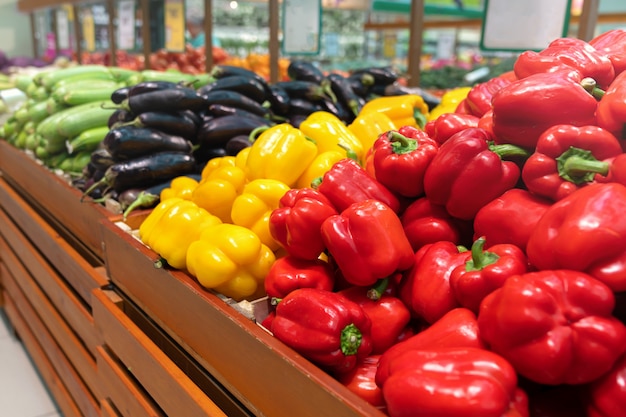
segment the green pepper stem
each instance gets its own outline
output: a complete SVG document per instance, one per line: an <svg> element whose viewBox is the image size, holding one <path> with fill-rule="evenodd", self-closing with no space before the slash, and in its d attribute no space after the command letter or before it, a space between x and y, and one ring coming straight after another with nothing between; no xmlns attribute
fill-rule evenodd
<svg viewBox="0 0 626 417"><path fill-rule="evenodd" d="M360 164L360 160L359 162L358 156L355 151L354 151L346 145L341 143L336 144L341 148L346 151L346 156L350 159L351 159Z"/></svg>
<svg viewBox="0 0 626 417"><path fill-rule="evenodd" d="M559 156L556 160L558 173L561 178L577 185L581 185L593 181L595 174L607 175L609 171L609 163L597 160L589 150L574 147L570 147L569 149Z"/></svg>
<svg viewBox="0 0 626 417"><path fill-rule="evenodd" d="M310 183L311 188L317 190L321 184L323 180L323 177L321 176L312 180L311 185Z"/></svg>
<svg viewBox="0 0 626 417"><path fill-rule="evenodd" d="M597 82L593 78L587 77L581 80L580 85L596 99L599 100L605 95L605 91L598 87L597 86Z"/></svg>
<svg viewBox="0 0 626 417"><path fill-rule="evenodd" d="M352 323L343 328L341 332L340 341L340 346L342 353L346 356L354 355L357 353L360 346L362 342L362 334L360 330Z"/></svg>
<svg viewBox="0 0 626 417"><path fill-rule="evenodd" d="M249 142L254 143L259 136L264 132L270 128L269 126L259 126L251 131L248 137L249 137Z"/></svg>
<svg viewBox="0 0 626 417"><path fill-rule="evenodd" d="M419 109L417 107L414 111L414 115L413 115L416 121L418 126L420 129L424 129L425 126L428 120L427 119L426 115L422 113L423 112Z"/></svg>
<svg viewBox="0 0 626 417"><path fill-rule="evenodd" d="M124 210L123 215L123 219L126 220L129 214L137 208L139 207L150 206L154 204L159 201L160 197L159 195L148 193L144 191L141 191L135 200Z"/></svg>
<svg viewBox="0 0 626 417"><path fill-rule="evenodd" d="M530 152L525 149L512 144L499 144L497 145L492 142L489 142L489 149L493 152L497 154L501 159L505 160L505 159L517 156L521 156L526 158L530 156Z"/></svg>
<svg viewBox="0 0 626 417"><path fill-rule="evenodd" d="M387 288L389 283L389 278L384 278L378 280L374 285L374 287L370 288L367 292L367 297L372 300L375 301L381 300L380 299Z"/></svg>
<svg viewBox="0 0 626 417"><path fill-rule="evenodd" d="M387 139L391 144L392 149L395 154L404 154L409 153L415 151L418 147L418 141L414 139L409 138L394 130L389 130L386 134Z"/></svg>
<svg viewBox="0 0 626 417"><path fill-rule="evenodd" d="M498 255L492 252L484 251L485 237L481 237L473 242L471 249L472 258L466 262L466 268L465 268L467 272L474 271L479 271L485 268L485 267L494 263L499 259Z"/></svg>

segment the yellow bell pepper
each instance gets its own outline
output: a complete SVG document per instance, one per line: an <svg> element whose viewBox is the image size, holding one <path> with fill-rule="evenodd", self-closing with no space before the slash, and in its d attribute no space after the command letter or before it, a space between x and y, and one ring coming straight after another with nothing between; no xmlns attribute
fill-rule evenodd
<svg viewBox="0 0 626 417"><path fill-rule="evenodd" d="M439 104L429 112L428 120L434 120L442 114L447 113L454 113L456 109L460 102L466 98L468 94L472 87L459 87L448 91L444 93Z"/></svg>
<svg viewBox="0 0 626 417"><path fill-rule="evenodd" d="M291 188L282 182L274 179L257 179L246 184L241 194L234 200L231 213L232 222L237 225L245 227L253 231L260 239L262 243L274 250L278 249L281 246L272 238L269 228L269 219L272 211L278 208L280 199Z"/></svg>
<svg viewBox="0 0 626 417"><path fill-rule="evenodd" d="M201 179L205 179L215 170L221 167L226 166L236 166L236 157L232 156L221 156L223 157L218 157L210 159L205 165L201 173Z"/></svg>
<svg viewBox="0 0 626 417"><path fill-rule="evenodd" d="M246 162L246 172L250 180L263 179L271 179L280 181L290 187L294 186L296 182L317 154L317 148L315 144L306 138L303 132L287 123L282 123L269 128L263 131L252 144Z"/></svg>
<svg viewBox="0 0 626 417"><path fill-rule="evenodd" d="M342 151L347 156L351 156L347 153L351 151L355 154L358 161L363 161L365 154L365 150L359 138L336 116L330 112L322 111L318 111L311 114L299 125L299 129L308 137L312 139L316 142L319 154L329 151Z"/></svg>
<svg viewBox="0 0 626 417"><path fill-rule="evenodd" d="M362 144L366 154L381 134L391 130L397 130L402 126L396 126L389 116L388 117L385 113L372 111L373 112L360 112L359 114L348 127L359 139Z"/></svg>
<svg viewBox="0 0 626 417"><path fill-rule="evenodd" d="M251 148L247 147L239 151L235 157L235 166L236 166L245 170L246 168L246 164L249 153Z"/></svg>
<svg viewBox="0 0 626 417"><path fill-rule="evenodd" d="M242 168L235 166L222 166L214 170L204 179L200 183L193 192L191 200L199 206L219 218L223 222L228 223L232 223L231 214L232 206L235 199L242 191L247 180L245 172Z"/></svg>
<svg viewBox="0 0 626 417"><path fill-rule="evenodd" d="M179 197L186 200L191 200L191 196L194 190L198 186L198 182L193 178L186 176L179 176L172 180L169 187L162 190L159 196L160 201L163 201L173 197Z"/></svg>
<svg viewBox="0 0 626 417"><path fill-rule="evenodd" d="M264 280L275 260L275 256L269 248L262 244L258 236L253 232L245 227L223 223L206 228L198 239L191 243L187 252L187 263L189 273L196 278L203 287L214 290L238 301L259 293L263 288Z"/></svg>
<svg viewBox="0 0 626 417"><path fill-rule="evenodd" d="M153 209L139 227L139 236L140 240L158 254L172 267L178 269L186 269L186 250L192 242L198 239L202 231L207 227L222 223L219 219L198 206L191 201L176 197L172 197L162 202Z"/></svg>
<svg viewBox="0 0 626 417"><path fill-rule="evenodd" d="M408 126L423 128L426 122L429 113L427 105L421 96L414 94L406 94L408 95L388 96L384 96L375 98L367 102L360 112L365 113L375 111L384 113L391 119L397 127Z"/></svg>
<svg viewBox="0 0 626 417"><path fill-rule="evenodd" d="M323 176L336 162L346 158L346 154L338 151L326 151L318 155L308 167L296 184L297 188L301 188L312 187L311 183L316 179Z"/></svg>

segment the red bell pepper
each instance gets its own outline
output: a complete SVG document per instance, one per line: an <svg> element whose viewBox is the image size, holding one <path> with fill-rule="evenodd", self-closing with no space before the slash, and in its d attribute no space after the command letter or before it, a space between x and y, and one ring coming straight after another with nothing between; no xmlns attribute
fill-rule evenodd
<svg viewBox="0 0 626 417"><path fill-rule="evenodd" d="M618 75L608 88L598 103L597 108L597 125L602 128L607 130L614 134L618 140L626 140L626 70Z"/></svg>
<svg viewBox="0 0 626 417"><path fill-rule="evenodd" d="M496 137L494 132L493 131L493 111L492 109L488 111L479 119L477 127L485 130L494 138Z"/></svg>
<svg viewBox="0 0 626 417"><path fill-rule="evenodd" d="M606 160L622 153L621 146L617 139L608 131L596 126L586 126L580 127L569 125L556 125L547 129L538 139L535 151L524 164L522 171L522 178L528 190L537 195L558 201L578 189L594 181L596 175L605 176L609 173L609 164Z"/></svg>
<svg viewBox="0 0 626 417"><path fill-rule="evenodd" d="M396 131L389 131L380 135L373 145L371 150L368 154L367 159L371 159L371 164L374 176L380 183L393 192L405 197L413 198L422 195L424 190L423 180L426 169L438 151L438 144L423 131L411 126L405 126Z"/></svg>
<svg viewBox="0 0 626 417"><path fill-rule="evenodd" d="M300 288L316 288L329 291L333 290L334 282L334 272L332 268L328 263L318 259L314 260L307 260L295 257L290 255L279 258L274 262L265 278L264 284L267 297L281 299L294 290Z"/></svg>
<svg viewBox="0 0 626 417"><path fill-rule="evenodd" d="M615 71L612 63L605 53L599 51L584 40L573 38L560 38L553 41L541 52L526 51L519 55L514 65L514 70L517 77L521 79L537 73L547 73L562 70L574 69L584 77L591 77L600 85L605 87L609 85L615 77Z"/></svg>
<svg viewBox="0 0 626 417"><path fill-rule="evenodd" d="M288 190L279 201L279 207L271 212L269 223L269 227L272 237L291 255L304 259L313 260L318 258L325 248L320 231L321 224L327 218L338 213L330 201L322 194L311 188Z"/></svg>
<svg viewBox="0 0 626 417"><path fill-rule="evenodd" d="M330 170L326 172L318 186L318 190L331 201L336 209L341 212L347 209L351 204L371 199L377 200L389 206L394 212L399 213L401 204L397 196L364 170L358 163L351 159L346 158L334 164Z"/></svg>
<svg viewBox="0 0 626 417"><path fill-rule="evenodd" d="M475 314L469 310L464 308L455 308L447 313L424 330L405 340L394 345L384 352L379 361L378 371L376 375L376 381L378 386L382 387L389 376L389 365L392 360L404 353L411 350L419 350L445 348L486 348L479 335L477 319Z"/></svg>
<svg viewBox="0 0 626 417"><path fill-rule="evenodd" d="M426 195L432 203L445 206L451 216L461 219L472 220L480 208L516 185L520 175L520 170L516 163L511 161L503 161L503 157L526 156L527 152L521 148L511 145L495 145L491 142L489 133L479 128L468 128L456 134L441 146L437 154L426 171L424 182Z"/></svg>
<svg viewBox="0 0 626 417"><path fill-rule="evenodd" d="M512 83L495 94L492 101L493 109L493 131L496 136L496 143L509 143L533 150L540 135L551 126L558 124L569 124L577 126L594 125L596 120L595 113L598 104L595 98L581 85L582 77L577 71L561 71L555 72L534 74Z"/></svg>
<svg viewBox="0 0 626 417"><path fill-rule="evenodd" d="M435 119L428 122L425 126L424 131L440 145L447 141L451 137L458 132L467 128L478 126L479 118L471 114L451 113L443 113Z"/></svg>
<svg viewBox="0 0 626 417"><path fill-rule="evenodd" d="M503 88L509 85L512 81L504 77L495 77L487 81L474 85L469 92L466 99L467 100L467 104L473 114L479 118L492 109L492 101L493 95Z"/></svg>
<svg viewBox="0 0 626 417"><path fill-rule="evenodd" d="M609 172L606 177L599 176L595 178L596 182L605 183L615 182L626 186L626 153L623 153L613 158L610 158L606 161L609 162Z"/></svg>
<svg viewBox="0 0 626 417"><path fill-rule="evenodd" d="M527 254L530 264L540 270L551 269L568 269L586 272L610 287L614 292L626 291L626 216L626 186L616 183L592 184L578 190L554 204L544 213L531 234L527 247Z"/></svg>
<svg viewBox="0 0 626 417"><path fill-rule="evenodd" d="M460 114L472 114L471 109L470 109L466 99L464 99L460 101L455 110L455 113Z"/></svg>
<svg viewBox="0 0 626 417"><path fill-rule="evenodd" d="M413 266L405 275L400 287L400 297L410 309L414 315L431 324L435 322L451 310L460 306L452 291L449 280L452 270L456 267L465 263L469 255L468 251L460 252L458 247L453 242L441 241L432 244L424 245L415 255L415 262Z"/></svg>
<svg viewBox="0 0 626 417"><path fill-rule="evenodd" d="M611 371L594 381L589 388L590 398L587 413L587 417L623 417L626 410L626 355L623 355L614 365Z"/></svg>
<svg viewBox="0 0 626 417"><path fill-rule="evenodd" d="M601 53L605 54L609 59L613 65L616 77L618 75L626 69L626 30L622 29L612 29L601 34L589 41L589 44Z"/></svg>
<svg viewBox="0 0 626 417"><path fill-rule="evenodd" d="M392 295L387 294L377 295L372 297L369 288L364 287L353 286L339 292L352 301L360 305L370 319L371 323L372 354L381 354L397 342L399 337L405 329L411 318L411 313L404 303L398 298Z"/></svg>
<svg viewBox="0 0 626 417"><path fill-rule="evenodd" d="M514 369L505 359L494 353L483 349L469 348L443 348L431 350L412 350L404 353L393 360L389 365L390 375L382 388L389 417L454 417L469 416L492 417L513 417L528 416L528 407L526 398L517 386L517 376Z"/></svg>
<svg viewBox="0 0 626 417"><path fill-rule="evenodd" d="M337 380L345 386L352 392L378 409L384 412L386 408L381 389L375 384L375 377L379 361L380 355L370 355L357 364L355 368L348 372L337 376Z"/></svg>
<svg viewBox="0 0 626 417"><path fill-rule="evenodd" d="M534 382L551 385L566 384L584 384L592 381L609 371L615 362L626 350L626 326L611 315L615 302L612 291L606 285L585 273L571 270L542 270L508 278L501 287L487 296L481 304L478 321L481 336L492 350L510 361L519 374Z"/></svg>
<svg viewBox="0 0 626 417"><path fill-rule="evenodd" d="M526 256L519 247L511 244L499 244L490 246L488 251L484 251L485 237L480 237L473 244L471 248L471 257L463 264L455 268L450 275L450 284L454 295L460 305L478 313L480 304L485 297L496 289L501 287L509 277L527 272L528 266Z"/></svg>
<svg viewBox="0 0 626 417"><path fill-rule="evenodd" d="M277 306L271 328L274 336L303 356L329 372L340 373L349 371L355 367L358 361L371 354L372 344L370 333L371 322L360 306L338 293L312 288L300 288L289 293Z"/></svg>
<svg viewBox="0 0 626 417"><path fill-rule="evenodd" d="M473 224L474 228L474 240L484 235L488 246L499 244L512 244L520 248L525 252L527 244L531 234L540 218L551 205L552 201L535 195L524 189L513 188L507 191L499 197L482 207L475 216Z"/></svg>
<svg viewBox="0 0 626 417"><path fill-rule="evenodd" d="M472 240L471 222L465 221L452 217L443 206L432 204L426 196L415 200L406 208L402 214L401 219L405 233L415 252L426 244L433 243L440 241L449 241L459 245L463 245Z"/></svg>
<svg viewBox="0 0 626 417"><path fill-rule="evenodd" d="M321 227L321 231L324 242L330 254L337 265L346 281L354 285L363 286L370 286L380 279L386 278L398 271L408 270L413 264L413 251L404 231L400 220L394 211L382 202L375 200L365 200L351 205L339 215L332 216L325 220Z"/></svg>

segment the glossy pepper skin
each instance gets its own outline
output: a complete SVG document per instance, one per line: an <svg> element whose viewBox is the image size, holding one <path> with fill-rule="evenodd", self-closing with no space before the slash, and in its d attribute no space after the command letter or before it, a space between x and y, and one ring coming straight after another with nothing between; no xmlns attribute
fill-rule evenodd
<svg viewBox="0 0 626 417"><path fill-rule="evenodd" d="M360 306L338 293L311 288L302 288L293 291L279 302L271 326L274 336L303 356L329 372L339 374L352 370L360 360L371 354L372 345L370 333L371 322Z"/></svg>
<svg viewBox="0 0 626 417"><path fill-rule="evenodd" d="M612 63L606 54L599 51L591 45L583 40L574 38L558 38L553 41L543 50L539 52L531 51L525 51L515 60L514 69L516 76L520 79L539 73L547 73L571 69L578 71L584 77L591 77L604 87L608 86L615 77L615 71Z"/></svg>
<svg viewBox="0 0 626 417"><path fill-rule="evenodd" d="M527 154L520 148L509 145L494 145L490 140L490 135L484 130L477 128L468 128L456 134L442 145L426 171L424 179L425 193L432 203L445 206L449 213L454 217L465 220L471 220L482 207L516 185L520 175L520 168L513 162L504 160L501 158Z"/></svg>
<svg viewBox="0 0 626 417"><path fill-rule="evenodd" d="M296 185L296 188L310 188L318 178L323 177L323 175L331 169L334 164L346 158L346 153L343 151L327 151L318 154L299 178Z"/></svg>
<svg viewBox="0 0 626 417"><path fill-rule="evenodd" d="M375 377L380 355L373 354L368 356L361 361L350 371L337 376L337 380L345 386L349 390L378 409L384 411L386 408L381 389L375 384Z"/></svg>
<svg viewBox="0 0 626 417"><path fill-rule="evenodd" d="M528 416L527 400L517 386L517 376L514 369L505 359L494 353L486 350L473 348L442 348L429 350L412 350L404 353L390 362L389 369L389 376L382 388L389 416L396 417L422 416L427 417L451 417L470 416L493 417L514 417Z"/></svg>
<svg viewBox="0 0 626 417"><path fill-rule="evenodd" d="M626 186L616 183L592 184L578 190L554 204L543 214L530 236L527 247L527 254L530 264L539 269L569 269L586 272L607 285L615 292L626 291L626 238L626 222L623 214L626 210Z"/></svg>
<svg viewBox="0 0 626 417"><path fill-rule="evenodd" d="M316 260L326 247L321 234L321 226L324 221L331 216L338 214L331 202L322 193L310 188L290 189L280 198L278 208L272 211L269 220L269 229L272 237L292 256L307 260Z"/></svg>
<svg viewBox="0 0 626 417"><path fill-rule="evenodd" d="M203 287L214 290L237 301L247 298L264 294L263 281L275 260L275 256L269 248L261 243L259 237L247 228L231 224L224 223L205 228L198 239L191 243L187 251L187 265L189 273L196 278Z"/></svg>
<svg viewBox="0 0 626 417"><path fill-rule="evenodd" d="M480 304L485 297L504 283L509 277L527 272L528 264L526 256L520 248L511 244L499 244L490 246L488 250L484 250L485 238L481 237L473 242L470 252L472 256L463 264L455 268L450 275L450 284L455 297L460 305L478 313Z"/></svg>
<svg viewBox="0 0 626 417"><path fill-rule="evenodd" d="M298 127L304 135L314 141L318 150L318 154L329 151L341 152L346 157L350 156L346 152L351 152L355 154L358 161L364 160L365 150L361 142L358 138L352 131L348 129L344 122L332 113L323 111L319 111L310 114Z"/></svg>
<svg viewBox="0 0 626 417"><path fill-rule="evenodd" d="M279 207L280 200L290 189L287 185L278 180L266 179L258 179L250 182L245 185L240 195L235 198L232 205L231 216L233 224L245 227L251 230L260 238L262 243L274 250L278 249L280 245L271 235L270 226L270 218L273 211Z"/></svg>
<svg viewBox="0 0 626 417"><path fill-rule="evenodd" d="M401 204L397 196L365 171L358 163L351 159L343 159L335 164L323 177L317 189L321 193L330 200L336 209L340 212L346 209L354 203L361 202L365 200L372 199L380 201L388 206L396 213L400 211Z"/></svg>
<svg viewBox="0 0 626 417"><path fill-rule="evenodd" d="M272 298L281 299L296 289L301 288L317 288L322 290L331 291L334 285L334 272L331 266L327 263L318 259L314 260L306 260L287 255L276 260L272 265L264 281L265 291L268 297Z"/></svg>
<svg viewBox="0 0 626 417"><path fill-rule="evenodd" d="M241 167L227 165L218 167L207 174L193 191L191 195L191 200L217 217L225 223L232 223L231 213L233 204L238 195L240 195L247 181L245 172Z"/></svg>
<svg viewBox="0 0 626 417"><path fill-rule="evenodd" d="M558 124L569 124L577 126L596 125L595 113L598 102L581 84L582 76L577 71L560 71L556 72L534 74L514 82L500 90L492 99L493 113L493 131L496 136L496 143L509 143L533 150L540 135L551 126Z"/></svg>
<svg viewBox="0 0 626 417"><path fill-rule="evenodd" d="M514 188L507 191L480 209L473 220L474 239L484 236L488 246L499 244L513 244L526 252L527 243L540 218L552 204L551 200L535 195L524 189Z"/></svg>
<svg viewBox="0 0 626 417"><path fill-rule="evenodd" d="M622 29L611 29L597 36L589 41L589 44L601 53L606 55L613 65L615 74L616 76L626 70L626 30Z"/></svg>
<svg viewBox="0 0 626 417"><path fill-rule="evenodd" d="M592 417L621 417L626 409L626 355L623 355L615 364L609 372L593 382L589 389L589 394L590 400L587 409L587 416Z"/></svg>
<svg viewBox="0 0 626 417"><path fill-rule="evenodd" d="M179 176L172 180L169 187L162 190L159 196L160 201L166 200L166 199L174 197L179 197L183 199L190 200L193 192L198 185L198 181L188 176Z"/></svg>
<svg viewBox="0 0 626 417"><path fill-rule="evenodd" d="M318 152L317 146L311 141L307 139L301 131L287 123L282 123L264 130L253 142L246 160L246 170L249 180L262 179L272 179L280 181L291 187L295 185L298 179L313 160Z"/></svg>
<svg viewBox="0 0 626 417"><path fill-rule="evenodd" d="M501 287L487 296L481 304L478 320L481 336L493 351L508 359L519 374L534 382L551 385L566 384L584 384L594 380L610 370L615 362L626 350L626 326L611 315L616 301L610 288L594 278L582 272L567 270L542 270L508 278Z"/></svg>
<svg viewBox="0 0 626 417"><path fill-rule="evenodd" d="M393 210L382 202L375 200L367 200L355 203L337 215L331 216L322 223L321 232L323 240L331 256L338 266L345 280L353 285L364 286L371 286L380 279L386 278L397 272L409 269L413 264L413 251L402 227L400 220Z"/></svg>
<svg viewBox="0 0 626 417"><path fill-rule="evenodd" d="M610 164L606 160L620 155L622 151L620 143L609 131L596 126L587 126L579 127L568 125L555 125L544 132L538 139L535 151L528 159L522 168L522 178L528 190L537 195L557 201L570 194L576 190L592 182L597 175L607 176Z"/></svg>
<svg viewBox="0 0 626 417"><path fill-rule="evenodd" d="M390 130L397 130L399 127L390 119L392 118L381 112L373 111L365 113L360 112L353 122L348 125L348 129L360 140L365 154L370 149L381 134Z"/></svg>
<svg viewBox="0 0 626 417"><path fill-rule="evenodd" d="M459 245L463 245L472 240L471 222L463 221L450 216L446 209L442 206L433 204L427 197L421 197L413 201L403 212L401 216L401 221L408 239L412 247L415 252L425 245L441 241L449 241Z"/></svg>
<svg viewBox="0 0 626 417"><path fill-rule="evenodd" d="M188 247L199 237L203 230L211 226L222 223L219 219L198 206L191 201L176 197L172 197L158 204L144 220L139 228L139 236L141 241L162 257L171 267L182 270L187 267L186 258Z"/></svg>
<svg viewBox="0 0 626 417"><path fill-rule="evenodd" d="M615 135L617 139L622 141L626 139L626 72L621 72L615 79L607 89L604 95L598 103L597 110L597 125L602 128L607 130Z"/></svg>
<svg viewBox="0 0 626 417"><path fill-rule="evenodd" d="M426 245L416 252L414 266L406 272L400 288L400 297L410 309L414 315L431 324L438 320L451 310L460 306L453 293L449 281L452 272L458 265L464 265L468 254L460 251L456 244L446 241L441 241Z"/></svg>
<svg viewBox="0 0 626 417"><path fill-rule="evenodd" d="M421 96L413 94L406 94L408 95L386 96L377 97L367 102L361 110L361 113L380 112L386 115L393 121L397 128L404 126L409 126L423 128L426 123L428 116L428 107Z"/></svg>
<svg viewBox="0 0 626 417"><path fill-rule="evenodd" d="M222 167L228 167L237 166L237 161L236 157L230 156L219 157L210 159L205 165L202 170L201 175L201 181L205 179L213 172L218 169Z"/></svg>
<svg viewBox="0 0 626 417"><path fill-rule="evenodd" d="M459 307L451 310L424 330L391 347L384 352L379 361L378 370L376 376L376 382L379 387L383 386L389 376L390 371L389 366L392 360L404 353L411 350L424 350L444 348L485 348L485 345L480 337L476 315L468 309Z"/></svg>
<svg viewBox="0 0 626 417"><path fill-rule="evenodd" d="M447 141L451 137L458 132L471 127L478 127L479 118L471 114L449 113L444 113L436 119L429 121L423 130L440 145Z"/></svg>
<svg viewBox="0 0 626 417"><path fill-rule="evenodd" d="M344 296L360 305L371 321L372 354L382 354L389 348L396 343L399 337L405 329L411 318L410 312L401 300L392 294L388 294L383 292L380 298L372 299L369 288L364 287L353 286L339 292Z"/></svg>
<svg viewBox="0 0 626 417"><path fill-rule="evenodd" d="M492 109L492 101L493 95L513 82L505 77L495 77L482 83L477 84L472 87L467 96L466 101L467 105L471 112L471 114L479 118Z"/></svg>
<svg viewBox="0 0 626 417"><path fill-rule="evenodd" d="M402 196L412 198L420 196L424 193L424 176L427 168L437 153L438 149L438 144L424 132L412 127L404 126L398 131L390 131L382 134L374 144L372 149L368 156L371 161L376 180L393 192Z"/></svg>

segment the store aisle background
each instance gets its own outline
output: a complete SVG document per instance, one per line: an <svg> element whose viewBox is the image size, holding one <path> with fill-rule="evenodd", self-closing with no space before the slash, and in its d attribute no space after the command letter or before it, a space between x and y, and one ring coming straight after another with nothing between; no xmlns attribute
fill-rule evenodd
<svg viewBox="0 0 626 417"><path fill-rule="evenodd" d="M61 417L62 415L43 382L21 341L16 338L4 310L0 307L0 416L5 417Z"/></svg>

